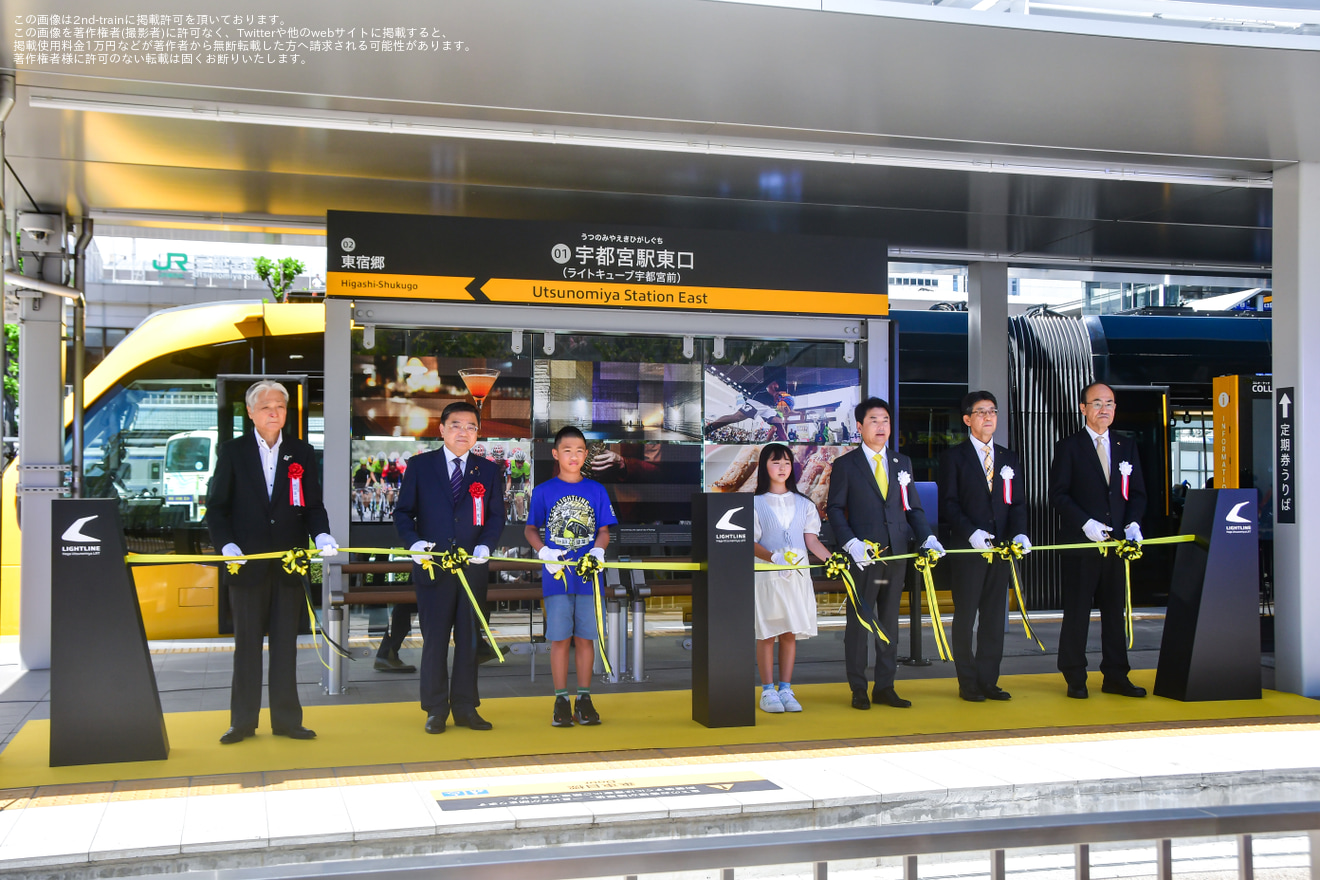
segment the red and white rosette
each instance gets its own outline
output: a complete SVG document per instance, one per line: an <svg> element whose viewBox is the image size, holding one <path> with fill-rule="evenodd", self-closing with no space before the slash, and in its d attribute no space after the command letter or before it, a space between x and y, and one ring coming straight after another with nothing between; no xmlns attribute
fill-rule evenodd
<svg viewBox="0 0 1320 880"><path fill-rule="evenodd" d="M1009 466L1004 466L1000 471L1003 489L1003 500L1006 505L1012 505L1012 481L1015 475L1014 470Z"/></svg>
<svg viewBox="0 0 1320 880"><path fill-rule="evenodd" d="M1125 501L1129 499L1129 487L1130 477L1133 471L1133 465L1129 462L1125 460L1120 462L1119 469L1121 476L1121 487L1122 495Z"/></svg>
<svg viewBox="0 0 1320 880"><path fill-rule="evenodd" d="M912 479L910 474L906 471L899 471L898 476L902 505L904 511L910 511L911 507L909 502L908 487Z"/></svg>
<svg viewBox="0 0 1320 880"><path fill-rule="evenodd" d="M295 462L288 465L289 487L289 502L292 507L300 507L304 506L304 496L301 481L304 471L303 467L299 463Z"/></svg>
<svg viewBox="0 0 1320 880"><path fill-rule="evenodd" d="M469 493L472 499L473 511L473 525L478 526L484 525L484 505L483 501L486 491L485 486L479 482L474 482L469 485Z"/></svg>

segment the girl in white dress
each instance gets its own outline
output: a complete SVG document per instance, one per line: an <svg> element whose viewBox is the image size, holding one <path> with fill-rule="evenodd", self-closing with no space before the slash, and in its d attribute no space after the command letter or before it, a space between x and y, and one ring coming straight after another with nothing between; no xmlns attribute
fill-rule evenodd
<svg viewBox="0 0 1320 880"><path fill-rule="evenodd" d="M758 665L762 682L761 709L771 713L799 712L803 709L793 694L791 683L797 639L817 635L816 599L809 571L758 572L755 576L755 627ZM808 550L823 562L831 555L817 538L822 524L816 507L797 490L792 452L786 445L775 443L764 446L759 457L755 500L755 556L760 560L779 565L802 565L808 563ZM778 638L780 682L774 683L774 643Z"/></svg>

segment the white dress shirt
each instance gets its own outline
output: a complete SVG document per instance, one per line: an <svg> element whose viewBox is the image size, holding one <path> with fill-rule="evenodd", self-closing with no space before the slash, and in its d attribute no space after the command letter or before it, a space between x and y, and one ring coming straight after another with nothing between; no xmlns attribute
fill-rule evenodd
<svg viewBox="0 0 1320 880"><path fill-rule="evenodd" d="M263 437L254 430L262 463L268 499L272 497L274 484L279 458L279 453L282 443L282 431L273 446L268 446Z"/></svg>
<svg viewBox="0 0 1320 880"><path fill-rule="evenodd" d="M465 473L468 454L467 452L462 456L456 456L446 445L443 449L446 462L446 479L451 481L454 468L452 463L457 459L460 463L460 473Z"/></svg>

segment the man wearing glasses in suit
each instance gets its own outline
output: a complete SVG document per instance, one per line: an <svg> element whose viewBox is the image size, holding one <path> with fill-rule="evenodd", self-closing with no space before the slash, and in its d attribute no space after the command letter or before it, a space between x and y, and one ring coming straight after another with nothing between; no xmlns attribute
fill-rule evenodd
<svg viewBox="0 0 1320 880"><path fill-rule="evenodd" d="M1111 533L1121 528L1126 540L1143 541L1140 523L1145 511L1146 497L1138 449L1134 440L1119 436L1110 430L1115 414L1114 392L1107 384L1096 382L1083 389L1079 403L1085 419L1084 429L1058 442L1050 471L1049 500L1062 519L1060 539L1063 543L1111 541ZM1102 692L1131 697L1144 697L1147 690L1130 683L1125 628L1125 565L1114 551L1102 555L1092 548L1062 552L1063 612L1057 666L1067 680L1067 696L1078 699L1088 698L1086 648L1092 605L1097 604L1101 612Z"/></svg>
<svg viewBox="0 0 1320 880"><path fill-rule="evenodd" d="M998 540L1011 540L1030 553L1031 545L1026 535L1027 515L1023 469L1017 454L993 442L998 416L996 397L985 390L968 393L962 401L963 420L969 431L968 439L942 453L939 464L939 516L951 547L989 550ZM961 699L971 702L1010 700L1010 694L997 685L1002 657L1010 562L996 557L988 564L978 553L952 556L954 615L952 648ZM973 646L973 628L976 632L976 650Z"/></svg>

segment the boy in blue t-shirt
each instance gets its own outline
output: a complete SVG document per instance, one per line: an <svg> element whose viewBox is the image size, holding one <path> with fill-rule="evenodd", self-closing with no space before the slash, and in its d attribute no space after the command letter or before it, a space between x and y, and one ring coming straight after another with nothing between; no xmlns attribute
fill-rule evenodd
<svg viewBox="0 0 1320 880"><path fill-rule="evenodd" d="M542 560L549 562L564 560L575 563L589 553L602 562L609 539L609 526L617 522L605 488L598 482L583 477L581 471L587 456L586 438L578 428L567 425L556 433L552 455L558 464L559 476L534 487L525 538ZM551 643L551 668L556 697L552 725L558 727L600 724L600 716L593 707L589 691L598 636L592 580L581 578L571 566L548 565L543 568L542 586L547 638ZM576 639L575 660L578 682L578 694L575 706L570 710L567 686L570 638ZM537 527L545 528L544 543ZM562 570L563 578L555 578L555 573Z"/></svg>

